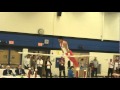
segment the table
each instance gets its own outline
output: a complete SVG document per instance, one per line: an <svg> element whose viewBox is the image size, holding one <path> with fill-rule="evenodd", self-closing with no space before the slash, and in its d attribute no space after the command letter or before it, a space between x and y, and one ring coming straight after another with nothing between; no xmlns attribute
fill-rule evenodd
<svg viewBox="0 0 120 90"><path fill-rule="evenodd" d="M114 73L111 75L115 78L119 78L120 76L120 74Z"/></svg>
<svg viewBox="0 0 120 90"><path fill-rule="evenodd" d="M3 75L3 71L6 69L0 69L0 76ZM24 69L26 74L27 74L29 70L25 69ZM17 69L9 69L12 70L15 75L15 70Z"/></svg>
<svg viewBox="0 0 120 90"><path fill-rule="evenodd" d="M0 78L22 78L21 76L0 76ZM23 78L27 78L29 78L27 76L23 76ZM31 78L35 78L34 76L29 77ZM37 76L36 78L39 78L41 77Z"/></svg>
<svg viewBox="0 0 120 90"><path fill-rule="evenodd" d="M21 76L3 76L3 71L6 69L0 69L0 78L21 78ZM28 71L30 70L25 69L25 73L28 74ZM15 69L11 69L13 72L15 75ZM31 75L31 78L35 78L35 76L33 75ZM37 78L40 78L39 74L38 76L37 74ZM25 78L29 78L26 76L22 77Z"/></svg>

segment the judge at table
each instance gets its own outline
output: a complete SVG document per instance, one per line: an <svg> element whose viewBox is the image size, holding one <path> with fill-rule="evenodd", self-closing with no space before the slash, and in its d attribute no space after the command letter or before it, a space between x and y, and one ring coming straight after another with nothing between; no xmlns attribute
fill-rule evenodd
<svg viewBox="0 0 120 90"><path fill-rule="evenodd" d="M16 75L25 75L26 73L25 74L24 68L23 70L21 65L19 65L18 69L15 70Z"/></svg>
<svg viewBox="0 0 120 90"><path fill-rule="evenodd" d="M12 75L13 73L11 69L10 71L10 67L11 66L7 65L5 70L3 71L3 75Z"/></svg>

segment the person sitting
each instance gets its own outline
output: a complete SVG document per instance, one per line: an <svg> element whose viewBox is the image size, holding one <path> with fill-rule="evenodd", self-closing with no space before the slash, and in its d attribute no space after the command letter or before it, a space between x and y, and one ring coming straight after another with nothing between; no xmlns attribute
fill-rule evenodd
<svg viewBox="0 0 120 90"><path fill-rule="evenodd" d="M24 70L24 68L23 70L21 65L19 65L19 66L15 71L16 75L25 75L26 74Z"/></svg>
<svg viewBox="0 0 120 90"><path fill-rule="evenodd" d="M12 75L13 73L11 69L10 71L10 67L11 66L7 65L5 70L3 71L3 75Z"/></svg>
<svg viewBox="0 0 120 90"><path fill-rule="evenodd" d="M75 67L71 66L68 71L68 78L74 78L74 74L73 69Z"/></svg>

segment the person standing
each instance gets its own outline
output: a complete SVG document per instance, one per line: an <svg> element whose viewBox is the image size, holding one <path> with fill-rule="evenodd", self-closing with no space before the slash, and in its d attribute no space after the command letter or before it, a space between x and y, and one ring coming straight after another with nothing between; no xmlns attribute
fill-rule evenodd
<svg viewBox="0 0 120 90"><path fill-rule="evenodd" d="M120 75L120 59L118 62L118 69Z"/></svg>
<svg viewBox="0 0 120 90"><path fill-rule="evenodd" d="M51 67L52 64L50 60L50 56L49 58L48 56L47 61L45 61L45 66L46 74L46 78L48 78L49 73L51 78L52 78Z"/></svg>
<svg viewBox="0 0 120 90"><path fill-rule="evenodd" d="M36 56L34 55L32 56L31 57L31 67L35 68L34 69L35 71L36 67Z"/></svg>
<svg viewBox="0 0 120 90"><path fill-rule="evenodd" d="M41 57L38 57L37 64L38 75L42 78L42 71L43 65L43 61Z"/></svg>
<svg viewBox="0 0 120 90"><path fill-rule="evenodd" d="M68 71L68 78L74 78L74 72L73 71L74 67L72 66L71 66Z"/></svg>
<svg viewBox="0 0 120 90"><path fill-rule="evenodd" d="M89 68L89 77L94 77L94 65L91 61L90 63Z"/></svg>
<svg viewBox="0 0 120 90"><path fill-rule="evenodd" d="M93 61L94 70L93 73L94 76L97 77L97 72L99 64L97 58L95 57Z"/></svg>
<svg viewBox="0 0 120 90"><path fill-rule="evenodd" d="M113 59L110 59L108 71L108 78L111 73L111 78L113 73L114 64L112 60Z"/></svg>
<svg viewBox="0 0 120 90"><path fill-rule="evenodd" d="M119 71L119 67L118 69L119 65L119 56L116 56L115 60L114 61L114 70L117 74Z"/></svg>
<svg viewBox="0 0 120 90"><path fill-rule="evenodd" d="M59 60L59 76L61 79L61 74L63 71L63 75L65 79L65 61L63 57Z"/></svg>
<svg viewBox="0 0 120 90"><path fill-rule="evenodd" d="M25 69L31 68L30 67L30 56L28 54L26 57L25 55L24 64Z"/></svg>

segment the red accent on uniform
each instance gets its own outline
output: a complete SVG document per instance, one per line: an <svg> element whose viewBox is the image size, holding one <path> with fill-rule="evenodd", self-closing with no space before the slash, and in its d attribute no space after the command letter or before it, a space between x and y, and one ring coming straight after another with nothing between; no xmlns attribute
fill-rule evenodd
<svg viewBox="0 0 120 90"><path fill-rule="evenodd" d="M79 68L79 64L77 60L73 57L69 57L74 55L73 54L73 53L70 49L69 52L67 53L66 54L71 62L73 62L74 66ZM63 42L66 43L66 41L62 41L60 44L60 47L62 47ZM76 71L76 78L78 78L79 74L78 76L78 71ZM68 53L71 53L70 54L70 56L68 56Z"/></svg>
<svg viewBox="0 0 120 90"><path fill-rule="evenodd" d="M79 64L77 60L73 57L69 57L69 56L67 57L71 60L69 61L72 61L75 67L79 67ZM71 50L69 51L70 55L71 56L73 56L73 54ZM78 76L78 71L76 71L76 78L78 78L79 74ZM65 54L68 55L68 53Z"/></svg>
<svg viewBox="0 0 120 90"><path fill-rule="evenodd" d="M69 57L69 56L67 57L71 60L69 61L72 61L75 67L79 67L79 63L77 61L74 57ZM71 50L70 50L69 54L70 52L70 56L73 56L73 54ZM65 54L68 55L68 53Z"/></svg>

